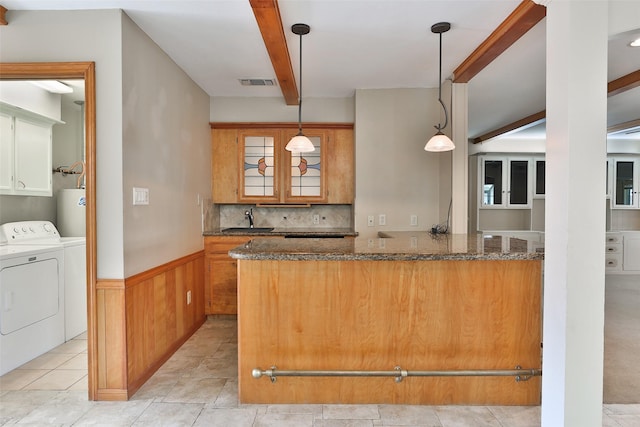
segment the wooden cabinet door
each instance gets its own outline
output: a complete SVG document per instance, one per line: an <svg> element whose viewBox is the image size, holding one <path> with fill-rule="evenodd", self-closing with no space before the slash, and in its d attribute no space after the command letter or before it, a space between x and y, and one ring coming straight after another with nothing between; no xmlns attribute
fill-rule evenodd
<svg viewBox="0 0 640 427"><path fill-rule="evenodd" d="M355 192L354 188L355 178L355 161L354 150L353 129L335 129L327 142L325 151L326 155L326 175L327 203L334 204L353 204Z"/></svg>
<svg viewBox="0 0 640 427"><path fill-rule="evenodd" d="M290 129L283 133L282 147L279 153L283 158L283 173L284 177L283 181L284 203L326 203L327 198L326 193L326 156L325 152L330 131L311 129L304 130L304 134L310 139L316 149L312 152L305 153L289 152L284 149L287 143L299 131Z"/></svg>
<svg viewBox="0 0 640 427"><path fill-rule="evenodd" d="M280 151L281 141L281 131L272 129L252 129L248 130L239 130L238 135L239 166L239 201L246 203L276 203L281 201L282 195L280 190L281 182L282 155Z"/></svg>
<svg viewBox="0 0 640 427"><path fill-rule="evenodd" d="M238 131L235 129L212 129L212 197L214 203L238 203L238 178L239 174L238 157Z"/></svg>
<svg viewBox="0 0 640 427"><path fill-rule="evenodd" d="M209 289L207 314L237 314L237 261L223 254L206 257L209 274L209 281L210 285Z"/></svg>

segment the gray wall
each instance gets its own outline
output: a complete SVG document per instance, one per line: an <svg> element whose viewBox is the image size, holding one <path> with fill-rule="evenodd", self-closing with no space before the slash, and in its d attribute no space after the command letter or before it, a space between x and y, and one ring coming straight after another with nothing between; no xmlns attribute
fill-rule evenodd
<svg viewBox="0 0 640 427"><path fill-rule="evenodd" d="M96 63L97 199L98 278L121 279L203 247L200 230L201 218L194 191L209 199L209 171L208 96L199 88L144 35L121 10L93 10L89 11L9 11L6 16L11 24L0 28L0 62L43 62L92 61ZM143 209L131 208L131 185L148 187L151 191L151 204ZM168 170L180 171L161 179L157 175ZM154 242L153 250L149 250L149 239ZM163 94L164 98L156 97L156 93Z"/></svg>

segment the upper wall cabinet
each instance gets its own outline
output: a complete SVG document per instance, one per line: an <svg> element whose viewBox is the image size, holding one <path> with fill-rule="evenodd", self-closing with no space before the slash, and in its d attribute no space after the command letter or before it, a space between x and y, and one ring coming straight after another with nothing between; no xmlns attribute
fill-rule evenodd
<svg viewBox="0 0 640 427"><path fill-rule="evenodd" d="M480 164L479 170L481 175L479 181L481 186L480 193L480 206L484 208L531 208L531 181L533 159L529 157L505 157L483 156L479 158Z"/></svg>
<svg viewBox="0 0 640 427"><path fill-rule="evenodd" d="M52 127L56 122L47 118L2 104L0 110L0 194L11 195L52 196Z"/></svg>
<svg viewBox="0 0 640 427"><path fill-rule="evenodd" d="M212 193L214 203L296 204L353 204L354 164L352 127L325 125L321 128L304 128L304 133L313 143L316 149L310 153L292 153L285 150L286 143L297 133L297 128L285 125L253 126L235 127L231 124L214 124L212 132Z"/></svg>
<svg viewBox="0 0 640 427"><path fill-rule="evenodd" d="M639 169L639 160L635 157L613 157L608 160L608 164L612 164L613 170L613 187L612 196L613 198L612 207L618 209L638 209L640 206L638 194L639 180L638 167Z"/></svg>

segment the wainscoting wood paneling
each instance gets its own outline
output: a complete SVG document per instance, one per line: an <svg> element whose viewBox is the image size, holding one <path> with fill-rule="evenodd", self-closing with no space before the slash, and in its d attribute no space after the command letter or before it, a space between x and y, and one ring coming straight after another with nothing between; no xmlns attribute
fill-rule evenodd
<svg viewBox="0 0 640 427"><path fill-rule="evenodd" d="M97 280L97 326L100 351L97 356L98 376L97 400L128 400L153 374L205 321L204 306L204 250L165 264L123 280ZM187 292L191 293L191 301L187 304Z"/></svg>

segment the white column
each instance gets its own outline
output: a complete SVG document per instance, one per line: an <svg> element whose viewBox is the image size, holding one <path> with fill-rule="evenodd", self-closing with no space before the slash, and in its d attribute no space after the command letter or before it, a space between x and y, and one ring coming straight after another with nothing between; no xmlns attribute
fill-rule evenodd
<svg viewBox="0 0 640 427"><path fill-rule="evenodd" d="M548 2L546 24L547 28L546 151L546 221L545 246L542 405L542 427L602 426L604 298L605 186L607 84L607 51L608 1L553 0Z"/></svg>
<svg viewBox="0 0 640 427"><path fill-rule="evenodd" d="M457 234L461 233L466 234L468 230L468 199L469 195L468 178L468 164L469 160L468 153L468 85L456 83L452 85L453 96L452 99L452 138L456 147L452 154L452 189L451 232Z"/></svg>

